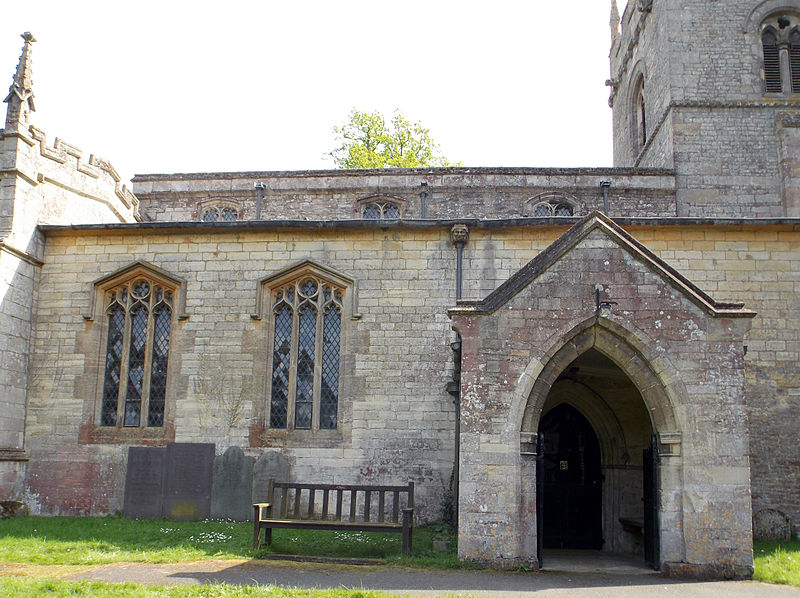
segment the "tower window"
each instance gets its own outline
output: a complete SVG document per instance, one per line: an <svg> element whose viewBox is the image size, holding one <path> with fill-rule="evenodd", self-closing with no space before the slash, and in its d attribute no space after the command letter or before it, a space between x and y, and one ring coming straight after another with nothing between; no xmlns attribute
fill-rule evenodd
<svg viewBox="0 0 800 598"><path fill-rule="evenodd" d="M779 53L777 36L773 30L766 30L762 36L762 42L764 62L764 69L765 91L768 93L780 93L782 90Z"/></svg>
<svg viewBox="0 0 800 598"><path fill-rule="evenodd" d="M779 15L768 18L761 26L761 41L763 56L763 89L765 94L776 95L800 94L800 18L793 15Z"/></svg>
<svg viewBox="0 0 800 598"><path fill-rule="evenodd" d="M647 141L647 135L646 112L644 82L644 78L641 74L636 81L633 97L633 113L632 117L634 149L634 154L637 155L642 151Z"/></svg>

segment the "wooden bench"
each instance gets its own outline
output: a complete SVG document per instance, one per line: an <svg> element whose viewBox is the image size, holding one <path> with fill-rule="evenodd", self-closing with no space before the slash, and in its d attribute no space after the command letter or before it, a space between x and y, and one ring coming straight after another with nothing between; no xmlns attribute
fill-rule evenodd
<svg viewBox="0 0 800 598"><path fill-rule="evenodd" d="M409 554L412 546L414 495L414 482L409 482L407 486L314 484L278 482L273 478L269 480L267 502L254 504L254 524L253 549L258 549L261 544L261 529L265 529L266 544L271 545L273 528L322 529L353 531L394 532L402 534L402 554ZM280 492L280 501L276 495L276 490Z"/></svg>

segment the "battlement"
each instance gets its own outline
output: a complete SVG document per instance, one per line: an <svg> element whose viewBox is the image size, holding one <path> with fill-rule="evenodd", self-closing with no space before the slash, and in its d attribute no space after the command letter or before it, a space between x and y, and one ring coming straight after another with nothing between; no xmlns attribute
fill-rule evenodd
<svg viewBox="0 0 800 598"><path fill-rule="evenodd" d="M109 178L114 187L113 193L137 221L141 219L139 212L139 201L130 189L124 183L116 170L110 162L91 153L87 162L82 159L83 151L74 145L56 137L52 146L48 146L46 133L32 124L29 128L30 138L20 137L31 146L37 146L40 156L92 179L99 181L105 176ZM37 182L43 183L49 175L44 171L50 169L39 169L37 173Z"/></svg>

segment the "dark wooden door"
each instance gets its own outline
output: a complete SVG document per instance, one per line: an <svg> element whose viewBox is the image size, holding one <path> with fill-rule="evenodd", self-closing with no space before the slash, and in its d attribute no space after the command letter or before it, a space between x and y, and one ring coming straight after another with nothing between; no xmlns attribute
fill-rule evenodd
<svg viewBox="0 0 800 598"><path fill-rule="evenodd" d="M570 405L562 404L547 413L542 419L539 430L544 440L542 464L542 499L543 523L541 531L544 548L596 549L602 548L602 481L599 442L590 424L582 414Z"/></svg>
<svg viewBox="0 0 800 598"><path fill-rule="evenodd" d="M644 543L645 561L655 569L659 569L660 565L659 548L658 503L658 462L657 441L654 435L651 440L651 448L643 450L643 486L644 518Z"/></svg>

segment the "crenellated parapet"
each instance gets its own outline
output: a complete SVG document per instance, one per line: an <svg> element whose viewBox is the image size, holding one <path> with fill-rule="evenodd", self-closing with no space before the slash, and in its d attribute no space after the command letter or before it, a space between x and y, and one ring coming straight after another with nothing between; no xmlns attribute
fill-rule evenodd
<svg viewBox="0 0 800 598"><path fill-rule="evenodd" d="M74 169L75 172L99 181L105 176L109 178L114 186L113 193L130 213L136 221L141 221L138 199L124 183L116 170L110 162L91 153L87 162L82 159L83 151L79 148L57 137L52 146L48 145L45 132L31 124L29 128L30 137L37 147L40 156L66 168ZM37 183L46 182L48 175L41 169L37 174ZM72 175L67 179L74 179ZM81 192L80 188L75 190Z"/></svg>

